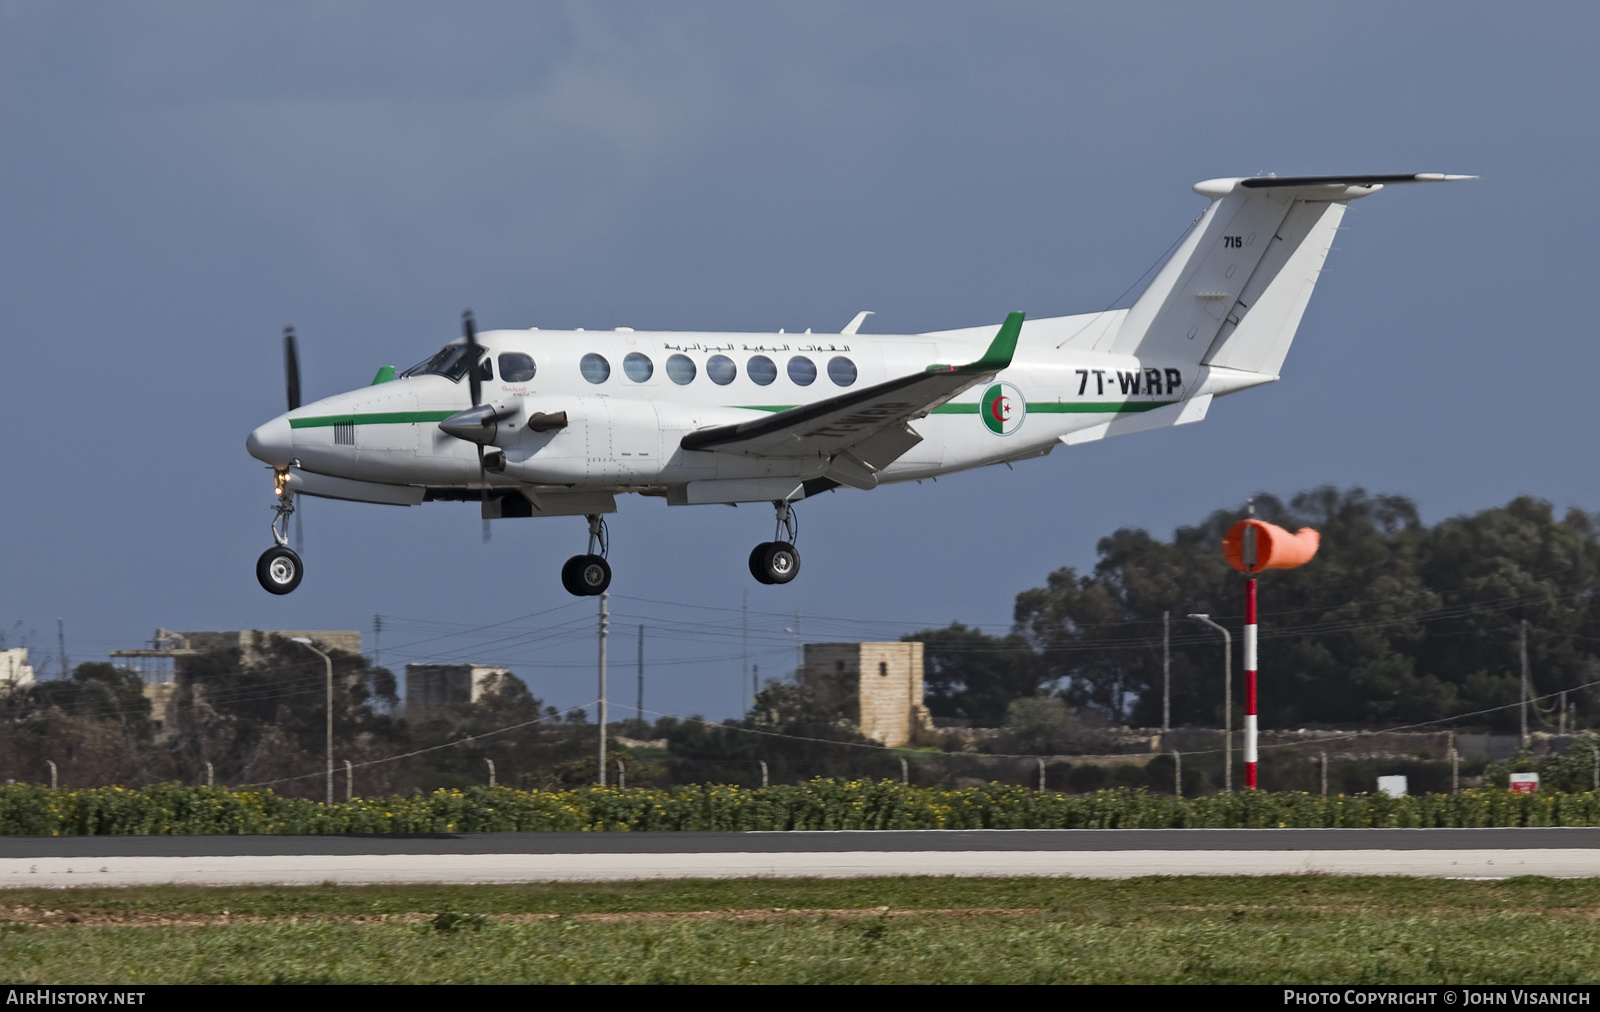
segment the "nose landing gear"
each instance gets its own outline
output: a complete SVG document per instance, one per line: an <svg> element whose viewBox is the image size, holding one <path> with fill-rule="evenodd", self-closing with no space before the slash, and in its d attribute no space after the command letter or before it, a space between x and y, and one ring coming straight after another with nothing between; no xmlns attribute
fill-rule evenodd
<svg viewBox="0 0 1600 1012"><path fill-rule="evenodd" d="M563 587L573 596L597 596L607 589L611 581L611 569L605 557L608 553L608 538L606 526L599 514L586 515L589 526L589 538L588 553L570 558L562 567L561 578Z"/></svg>
<svg viewBox="0 0 1600 1012"><path fill-rule="evenodd" d="M295 510L294 495L289 489L289 471L285 468L274 468L274 488L278 500L273 508L275 515L270 528L276 544L259 557L256 566L257 580L264 589L275 595L286 595L299 587L303 574L303 565L298 554L288 547L288 522Z"/></svg>
<svg viewBox="0 0 1600 1012"><path fill-rule="evenodd" d="M771 585L786 584L794 579L800 569L800 556L793 542L797 540L798 528L797 519L788 501L776 499L773 503L776 513L775 541L757 544L749 556L749 566L752 576L760 583Z"/></svg>

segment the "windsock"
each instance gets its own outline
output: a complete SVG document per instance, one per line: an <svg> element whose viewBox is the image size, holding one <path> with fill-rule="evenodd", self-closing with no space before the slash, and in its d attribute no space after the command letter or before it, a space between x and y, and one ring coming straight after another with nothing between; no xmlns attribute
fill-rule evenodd
<svg viewBox="0 0 1600 1012"><path fill-rule="evenodd" d="M1314 556L1320 544L1320 533L1305 527L1292 534L1282 528L1251 518L1236 523L1223 540L1224 557L1232 567L1247 575L1243 655L1245 681L1244 718L1244 755L1246 788L1257 788L1258 736L1257 707L1257 582L1253 574L1268 569L1292 569L1304 564Z"/></svg>
<svg viewBox="0 0 1600 1012"><path fill-rule="evenodd" d="M1253 573L1269 569L1292 569L1309 562L1319 548L1320 534L1313 529L1303 528L1293 534L1275 525L1254 519L1247 519L1235 523L1223 540L1224 555L1229 564L1240 572Z"/></svg>

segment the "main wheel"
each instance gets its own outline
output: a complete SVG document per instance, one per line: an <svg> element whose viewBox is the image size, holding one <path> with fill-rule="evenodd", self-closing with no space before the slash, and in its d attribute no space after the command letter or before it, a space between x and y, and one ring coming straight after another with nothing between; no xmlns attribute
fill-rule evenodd
<svg viewBox="0 0 1600 1012"><path fill-rule="evenodd" d="M761 543L754 547L750 554L748 562L750 573L758 582L765 584L773 583L765 571L764 554L771 543Z"/></svg>
<svg viewBox="0 0 1600 1012"><path fill-rule="evenodd" d="M570 593L576 596L597 596L606 590L609 586L612 574L609 565L603 557L596 555L581 555L570 558L562 567L561 577L564 588Z"/></svg>
<svg viewBox="0 0 1600 1012"><path fill-rule="evenodd" d="M276 546L267 550L260 556L256 565L256 575L261 586L270 593L277 595L286 595L297 588L303 576L303 567L300 557L292 550L283 546Z"/></svg>
<svg viewBox="0 0 1600 1012"><path fill-rule="evenodd" d="M794 579L800 569L800 558L796 549L792 544L782 541L769 543L763 546L761 565L764 582L772 584L786 584Z"/></svg>

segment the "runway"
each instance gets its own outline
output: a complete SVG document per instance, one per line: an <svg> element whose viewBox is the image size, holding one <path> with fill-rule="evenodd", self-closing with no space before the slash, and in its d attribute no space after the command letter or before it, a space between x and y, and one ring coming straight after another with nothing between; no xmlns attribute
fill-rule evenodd
<svg viewBox="0 0 1600 1012"><path fill-rule="evenodd" d="M1525 875L1600 877L1600 827L1510 829L1032 830L730 833L525 833L338 836L168 836L0 837L0 888L196 884L219 885L274 884L488 883L691 878L788 877L850 877L916 875L1122 878L1147 875L1242 875L1315 874L1495 878Z"/></svg>

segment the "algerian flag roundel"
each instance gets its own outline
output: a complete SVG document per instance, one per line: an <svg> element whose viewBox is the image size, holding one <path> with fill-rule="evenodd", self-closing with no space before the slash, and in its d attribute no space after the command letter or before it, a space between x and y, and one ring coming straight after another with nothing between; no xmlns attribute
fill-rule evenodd
<svg viewBox="0 0 1600 1012"><path fill-rule="evenodd" d="M1010 435L1020 427L1026 414L1026 402L1020 390L1012 384L1002 382L991 385L984 393L980 401L980 416L988 429L998 435Z"/></svg>

